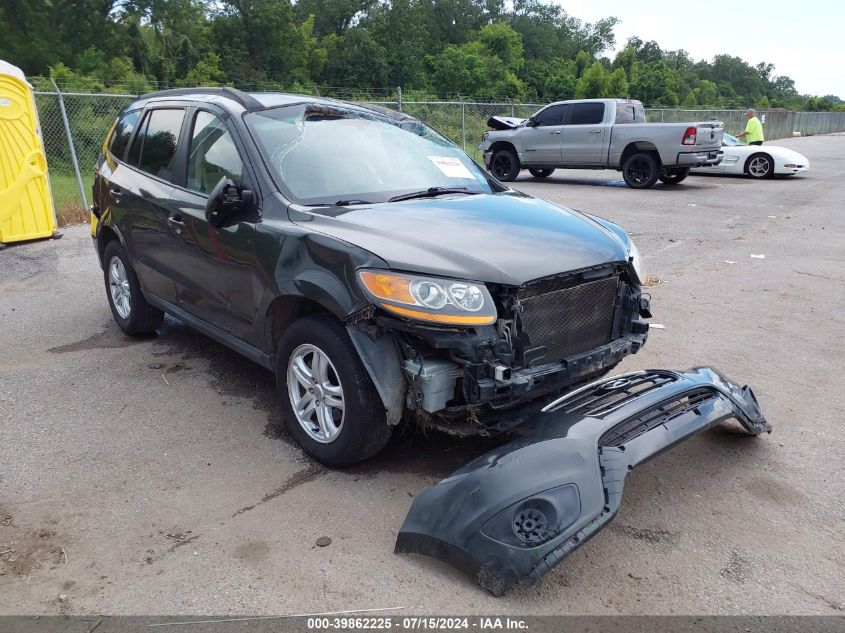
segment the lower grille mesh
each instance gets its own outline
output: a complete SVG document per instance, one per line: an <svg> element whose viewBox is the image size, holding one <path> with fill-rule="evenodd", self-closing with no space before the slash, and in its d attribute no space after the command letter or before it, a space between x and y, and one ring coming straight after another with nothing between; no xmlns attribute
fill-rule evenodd
<svg viewBox="0 0 845 633"><path fill-rule="evenodd" d="M532 347L543 346L547 348L543 363L555 362L590 350L610 342L614 308L619 279L615 275L540 294L533 294L531 284L521 294L523 327L531 342Z"/></svg>
<svg viewBox="0 0 845 633"><path fill-rule="evenodd" d="M599 442L599 446L619 446L653 429L697 408L715 397L714 392L708 389L699 389L669 402L664 403L627 420L616 426L602 436Z"/></svg>

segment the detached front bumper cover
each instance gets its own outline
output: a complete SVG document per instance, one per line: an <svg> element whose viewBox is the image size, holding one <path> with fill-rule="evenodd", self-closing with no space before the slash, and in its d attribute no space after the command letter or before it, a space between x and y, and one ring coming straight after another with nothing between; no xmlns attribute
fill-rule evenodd
<svg viewBox="0 0 845 633"><path fill-rule="evenodd" d="M464 571L495 595L501 595L518 582L529 587L610 522L619 509L625 476L634 468L684 440L733 416L750 435L772 431L749 387L739 387L713 368L701 367L686 371L644 370L606 378L576 390L550 403L523 426L524 435L470 462L443 481L417 495L399 533L395 548L396 553L418 553L440 559Z"/></svg>

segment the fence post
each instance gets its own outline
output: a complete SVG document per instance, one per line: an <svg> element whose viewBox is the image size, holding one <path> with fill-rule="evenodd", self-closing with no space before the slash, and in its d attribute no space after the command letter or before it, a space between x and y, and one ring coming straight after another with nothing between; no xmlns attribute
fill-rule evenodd
<svg viewBox="0 0 845 633"><path fill-rule="evenodd" d="M398 111L401 112L403 111L403 107L402 92L401 85L396 88L397 92L397 103Z"/></svg>
<svg viewBox="0 0 845 633"><path fill-rule="evenodd" d="M461 101L461 123L462 143L462 147L465 152L466 150L466 141L465 108L465 103L462 97L458 96Z"/></svg>
<svg viewBox="0 0 845 633"><path fill-rule="evenodd" d="M58 97L59 105L70 153L71 158L81 198L83 204L83 208L87 211L88 205L84 187L80 172L69 123L67 116L62 94L59 88L51 76L51 81L56 91Z"/></svg>

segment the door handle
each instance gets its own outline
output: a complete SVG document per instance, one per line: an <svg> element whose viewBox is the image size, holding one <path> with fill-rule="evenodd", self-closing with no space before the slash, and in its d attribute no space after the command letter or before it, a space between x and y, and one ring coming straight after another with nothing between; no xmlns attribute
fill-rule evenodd
<svg viewBox="0 0 845 633"><path fill-rule="evenodd" d="M186 225L185 224L180 214L176 214L176 215L168 217L167 221L170 225L182 228Z"/></svg>
<svg viewBox="0 0 845 633"><path fill-rule="evenodd" d="M111 186L109 189L109 195L112 200L116 203L120 203L121 195L122 191L120 187L116 186Z"/></svg>
<svg viewBox="0 0 845 633"><path fill-rule="evenodd" d="M590 134L601 134L601 130L592 130L591 129Z"/></svg>

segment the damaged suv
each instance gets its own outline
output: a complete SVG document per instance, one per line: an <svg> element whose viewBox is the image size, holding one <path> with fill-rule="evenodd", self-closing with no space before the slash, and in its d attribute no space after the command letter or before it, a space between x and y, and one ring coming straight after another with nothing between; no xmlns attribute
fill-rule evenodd
<svg viewBox="0 0 845 633"><path fill-rule="evenodd" d="M650 304L641 291L642 269L636 247L622 229L607 221L511 190L492 177L454 144L416 119L385 109L306 96L244 93L233 88L166 90L141 97L121 113L98 161L91 222L114 320L130 335L158 329L166 312L276 373L286 425L305 450L322 463L338 467L362 460L383 449L399 421L410 419L457 434L491 434L515 423L519 416L501 413L532 402L539 408L550 395L601 376L646 342Z"/></svg>

